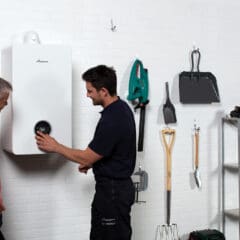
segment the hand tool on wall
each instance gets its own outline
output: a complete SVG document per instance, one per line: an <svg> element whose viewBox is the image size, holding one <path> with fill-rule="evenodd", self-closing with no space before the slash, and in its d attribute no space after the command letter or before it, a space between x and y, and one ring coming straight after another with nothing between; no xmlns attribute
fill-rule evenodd
<svg viewBox="0 0 240 240"><path fill-rule="evenodd" d="M172 165L172 158L171 156L176 133L174 129L168 128L166 128L161 131L164 146L166 154L166 190L167 194L166 198L167 200L166 204L167 208L166 220L167 224L159 225L157 227L157 231L155 236L155 240L180 240L178 232L177 224L173 223L171 225L170 221L171 207L171 181L172 175L171 171Z"/></svg>
<svg viewBox="0 0 240 240"><path fill-rule="evenodd" d="M143 63L140 60L136 59L132 67L130 76L129 85L129 93L127 98L128 100L133 102L133 104L137 104L136 105L134 109L136 111L139 107L140 109L140 117L139 128L138 147L138 151L143 151L144 130L145 120L145 110L146 106L149 102L148 97L148 71L143 67Z"/></svg>
<svg viewBox="0 0 240 240"><path fill-rule="evenodd" d="M191 54L191 60L192 62L191 71L184 71L179 74L179 90L180 102L184 104L209 104L215 102L220 102L220 98L216 78L213 73L209 72L201 72L199 69L201 55L199 49L194 49ZM193 60L196 59L197 63Z"/></svg>
<svg viewBox="0 0 240 240"><path fill-rule="evenodd" d="M146 171L142 170L141 162L143 158L142 154L143 152L144 133L145 119L145 112L146 106L149 102L148 97L148 70L143 67L143 63L140 60L136 59L132 67L130 76L129 85L129 93L127 99L137 106L134 107L135 112L139 107L140 109L139 131L138 142L138 151L141 155L138 154L139 162L139 166L138 171L134 173L134 175L139 177L139 179L135 184L136 195L135 200L136 203L142 203L146 201L139 201L138 199L139 193L140 191L144 191L147 189L148 183L148 175Z"/></svg>
<svg viewBox="0 0 240 240"><path fill-rule="evenodd" d="M134 173L134 175L138 175L140 179L139 181L138 190L139 191L145 191L147 189L148 183L148 175L146 171L142 170L142 168L140 164L138 170L138 171Z"/></svg>
<svg viewBox="0 0 240 240"><path fill-rule="evenodd" d="M135 190L135 203L146 203L146 201L139 200L139 192L144 191L147 189L148 185L148 175L146 171L142 170L141 163L139 163L139 167L137 172L134 173L134 176L136 176L139 178L134 180Z"/></svg>
<svg viewBox="0 0 240 240"><path fill-rule="evenodd" d="M194 125L194 177L196 184L198 188L201 188L202 185L199 171L199 136L200 128L195 126L197 125L195 123Z"/></svg>
<svg viewBox="0 0 240 240"><path fill-rule="evenodd" d="M135 203L146 203L146 201L139 200L139 192L144 191L147 189L148 185L148 173L146 171L142 170L141 163L142 156L140 156L138 172L137 170L133 175L138 177L138 179L133 181L135 186Z"/></svg>
<svg viewBox="0 0 240 240"><path fill-rule="evenodd" d="M175 138L175 130L170 128L166 128L162 130L162 136L166 154L166 182L167 200L167 225L170 225L170 217L171 211L170 213L171 205L171 177L172 177L171 173L172 165L172 157L171 159L172 150ZM167 142L167 137L169 138Z"/></svg>
<svg viewBox="0 0 240 240"><path fill-rule="evenodd" d="M165 83L166 91L166 102L163 106L163 110L164 120L165 124L174 123L176 123L177 122L175 110L174 106L171 101L170 99L169 92L169 87L168 82Z"/></svg>

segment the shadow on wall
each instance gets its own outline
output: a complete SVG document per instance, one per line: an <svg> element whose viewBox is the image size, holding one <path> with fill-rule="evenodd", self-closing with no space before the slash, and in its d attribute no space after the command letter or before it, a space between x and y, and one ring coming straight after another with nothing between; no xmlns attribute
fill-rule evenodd
<svg viewBox="0 0 240 240"><path fill-rule="evenodd" d="M120 80L118 80L120 86L119 87L119 94L123 100L128 102L127 98L128 94L129 82L131 70L132 66L134 61L131 61L128 65L125 72L124 73L123 78Z"/></svg>
<svg viewBox="0 0 240 240"><path fill-rule="evenodd" d="M54 153L45 154L37 155L15 155L11 153L4 151L4 153L8 159L14 163L18 168L27 173L29 172L33 173L34 172L48 172L55 171L63 167L67 162L65 158L58 154Z"/></svg>

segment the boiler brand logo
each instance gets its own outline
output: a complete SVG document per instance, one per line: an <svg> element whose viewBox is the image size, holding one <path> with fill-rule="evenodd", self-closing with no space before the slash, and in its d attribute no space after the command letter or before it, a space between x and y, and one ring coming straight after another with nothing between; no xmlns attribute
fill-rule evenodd
<svg viewBox="0 0 240 240"><path fill-rule="evenodd" d="M46 60L41 60L39 59L35 62L38 63L48 63L48 61Z"/></svg>

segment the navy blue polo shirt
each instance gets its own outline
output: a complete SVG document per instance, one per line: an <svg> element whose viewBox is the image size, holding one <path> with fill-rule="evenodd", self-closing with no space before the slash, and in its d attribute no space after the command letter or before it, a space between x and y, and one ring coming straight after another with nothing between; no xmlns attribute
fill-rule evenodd
<svg viewBox="0 0 240 240"><path fill-rule="evenodd" d="M93 140L89 143L88 147L98 154L103 156L103 158L93 164L93 172L97 181L98 178L104 177L116 179L123 179L127 178L131 176L134 170L136 161L136 130L134 117L132 111L127 103L118 98L118 100L112 103L105 108L101 113L101 117L97 125L94 136Z"/></svg>

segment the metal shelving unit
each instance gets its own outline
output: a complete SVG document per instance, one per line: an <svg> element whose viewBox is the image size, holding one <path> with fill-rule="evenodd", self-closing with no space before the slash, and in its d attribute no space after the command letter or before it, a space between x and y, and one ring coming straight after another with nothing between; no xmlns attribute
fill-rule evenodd
<svg viewBox="0 0 240 240"><path fill-rule="evenodd" d="M223 117L222 120L221 131L222 129L222 140L221 138L222 144L222 160L221 164L222 174L222 203L222 228L224 235L225 233L225 222L227 217L232 219L236 219L238 221L239 225L239 239L240 237L240 120L239 118ZM224 138L225 138L224 134L225 124L231 125L235 127L236 126L238 143L237 142L238 150L238 162L236 163L226 163L225 158L225 153L224 151L225 147ZM225 206L225 173L226 171L230 171L229 172L238 174L238 208L232 209L226 209Z"/></svg>

